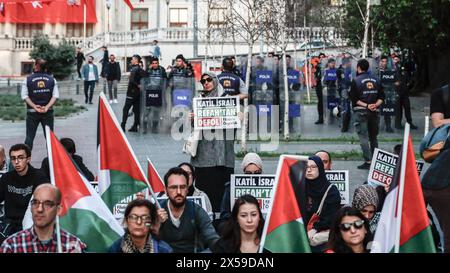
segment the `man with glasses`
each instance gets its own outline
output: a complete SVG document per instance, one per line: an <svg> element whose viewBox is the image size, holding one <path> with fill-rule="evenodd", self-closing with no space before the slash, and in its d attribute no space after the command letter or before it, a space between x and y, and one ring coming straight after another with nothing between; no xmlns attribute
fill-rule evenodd
<svg viewBox="0 0 450 273"><path fill-rule="evenodd" d="M211 248L219 238L206 211L198 205L191 201L186 199L188 188L189 175L181 167L170 168L164 177L164 182L169 200L162 201L161 208L157 211L160 227L156 229L160 239L168 243L173 249L175 253L194 253L203 251L207 248Z"/></svg>
<svg viewBox="0 0 450 273"><path fill-rule="evenodd" d="M55 223L56 216L61 212L61 193L56 186L47 183L39 186L35 190L33 199L31 201L31 210L33 222L33 227L18 232L6 239L2 244L0 248L0 253L58 253L57 238ZM85 252L87 246L78 238L64 230L60 229L61 246L63 254L68 252L75 253Z"/></svg>
<svg viewBox="0 0 450 273"><path fill-rule="evenodd" d="M31 158L31 149L25 144L16 144L11 147L9 152L11 163L15 169L3 175L0 179L0 202L5 201L5 215L3 220L0 225L0 241L2 241L8 236L18 231L22 230L22 221L29 202L34 190L41 184L50 182L49 180L41 170L35 168L30 164Z"/></svg>

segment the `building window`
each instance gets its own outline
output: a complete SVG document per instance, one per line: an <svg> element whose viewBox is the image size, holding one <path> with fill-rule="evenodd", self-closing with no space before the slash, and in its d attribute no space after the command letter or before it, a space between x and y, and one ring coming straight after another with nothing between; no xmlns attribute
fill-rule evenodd
<svg viewBox="0 0 450 273"><path fill-rule="evenodd" d="M148 13L148 9L135 9L131 11L131 30L135 30L148 29L148 19L149 21Z"/></svg>
<svg viewBox="0 0 450 273"><path fill-rule="evenodd" d="M225 18L226 8L212 8L211 10L210 8L209 25L223 25L225 22Z"/></svg>
<svg viewBox="0 0 450 273"><path fill-rule="evenodd" d="M16 37L20 38L21 37L35 37L33 36L43 35L44 24L16 24Z"/></svg>
<svg viewBox="0 0 450 273"><path fill-rule="evenodd" d="M83 34L84 28L83 24L75 23L70 23L66 24L66 37L83 37ZM93 36L93 24L86 24L86 36L88 37Z"/></svg>
<svg viewBox="0 0 450 273"><path fill-rule="evenodd" d="M188 25L188 9L186 8L171 8L170 11L170 27L187 27Z"/></svg>
<svg viewBox="0 0 450 273"><path fill-rule="evenodd" d="M32 73L33 69L33 67L34 63L32 62L21 62L21 75L27 75Z"/></svg>

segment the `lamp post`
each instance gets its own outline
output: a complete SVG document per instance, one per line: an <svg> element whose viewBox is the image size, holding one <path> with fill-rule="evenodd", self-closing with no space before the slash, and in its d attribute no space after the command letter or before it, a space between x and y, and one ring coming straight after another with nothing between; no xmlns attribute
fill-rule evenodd
<svg viewBox="0 0 450 273"><path fill-rule="evenodd" d="M167 12L167 24L166 28L169 28L170 24L170 12L169 8L170 0L166 0Z"/></svg>
<svg viewBox="0 0 450 273"><path fill-rule="evenodd" d="M109 44L110 39L109 35L110 31L110 12L111 4L112 6L111 0L107 0L106 3L107 12L106 21L106 34L105 36L106 44Z"/></svg>

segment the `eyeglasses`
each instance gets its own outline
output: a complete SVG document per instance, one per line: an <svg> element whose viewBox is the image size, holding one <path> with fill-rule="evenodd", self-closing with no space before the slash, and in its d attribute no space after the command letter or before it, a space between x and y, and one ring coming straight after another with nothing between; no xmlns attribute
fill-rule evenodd
<svg viewBox="0 0 450 273"><path fill-rule="evenodd" d="M139 216L134 214L132 214L127 217L128 220L134 222L138 222L138 220L141 220L143 222L150 222L151 218L149 215L143 215Z"/></svg>
<svg viewBox="0 0 450 273"><path fill-rule="evenodd" d="M307 166L306 169L312 169L313 170L318 168L318 166Z"/></svg>
<svg viewBox="0 0 450 273"><path fill-rule="evenodd" d="M24 156L19 156L17 157L13 156L9 158L11 159L10 160L13 162L17 161L20 162L21 162L28 157Z"/></svg>
<svg viewBox="0 0 450 273"><path fill-rule="evenodd" d="M206 82L211 82L214 80L210 77L207 78L201 79L200 82L203 86Z"/></svg>
<svg viewBox="0 0 450 273"><path fill-rule="evenodd" d="M364 220L358 220L352 223L344 223L340 224L340 228L341 230L346 232L350 230L352 225L354 228L359 230L360 229L364 226Z"/></svg>
<svg viewBox="0 0 450 273"><path fill-rule="evenodd" d="M42 202L38 200L34 199L31 202L31 206L35 209L39 208L39 207L42 203L43 208L45 209L49 209L53 208L56 204L55 202L47 200Z"/></svg>
<svg viewBox="0 0 450 273"><path fill-rule="evenodd" d="M172 185L174 186L169 186L168 189L171 190L177 190L178 188L182 190L186 190L187 189L187 185L180 185L176 186L178 185Z"/></svg>
<svg viewBox="0 0 450 273"><path fill-rule="evenodd" d="M262 171L260 170L255 171L251 172L253 171L245 171L244 174L262 174Z"/></svg>

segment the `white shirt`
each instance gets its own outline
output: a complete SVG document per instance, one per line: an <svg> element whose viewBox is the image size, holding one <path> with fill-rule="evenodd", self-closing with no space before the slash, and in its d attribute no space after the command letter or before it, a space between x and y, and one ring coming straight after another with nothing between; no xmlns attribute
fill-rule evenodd
<svg viewBox="0 0 450 273"><path fill-rule="evenodd" d="M94 66L93 64L89 64L89 72L87 81L96 81L96 78L94 72Z"/></svg>
<svg viewBox="0 0 450 273"><path fill-rule="evenodd" d="M170 201L168 201L169 203L168 202L168 207L169 215L173 224L174 224L178 229L181 223L180 219L181 217L180 215L180 218L177 218L172 214L171 209Z"/></svg>

